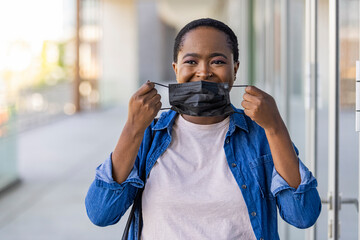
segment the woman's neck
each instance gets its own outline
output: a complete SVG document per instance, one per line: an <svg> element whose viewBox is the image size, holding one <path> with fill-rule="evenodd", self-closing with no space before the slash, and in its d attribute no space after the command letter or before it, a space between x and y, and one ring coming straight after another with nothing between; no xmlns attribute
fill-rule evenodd
<svg viewBox="0 0 360 240"><path fill-rule="evenodd" d="M182 114L182 117L186 120L192 123L204 125L214 124L222 121L227 117L225 116L217 116L205 117L193 116Z"/></svg>

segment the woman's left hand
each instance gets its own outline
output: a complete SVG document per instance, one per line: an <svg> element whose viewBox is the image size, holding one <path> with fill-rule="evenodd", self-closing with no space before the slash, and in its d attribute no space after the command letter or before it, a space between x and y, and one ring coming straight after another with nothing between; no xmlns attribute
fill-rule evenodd
<svg viewBox="0 0 360 240"><path fill-rule="evenodd" d="M245 93L243 96L243 100L241 104L244 108L245 114L262 127L263 127L265 131L273 133L282 128L284 124L280 115L274 99L272 96L257 88L253 86L249 86L245 88Z"/></svg>
<svg viewBox="0 0 360 240"><path fill-rule="evenodd" d="M244 108L244 113L258 124L264 128L265 132L270 148L274 164L276 170L291 187L296 188L300 185L301 181L298 158L295 151L288 132L279 112L273 97L259 89L253 86L248 86L245 90L244 99L241 104Z"/></svg>

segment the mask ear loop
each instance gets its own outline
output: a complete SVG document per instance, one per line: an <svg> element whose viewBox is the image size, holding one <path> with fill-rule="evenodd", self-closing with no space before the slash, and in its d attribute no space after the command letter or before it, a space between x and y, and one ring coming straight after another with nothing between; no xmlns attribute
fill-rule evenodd
<svg viewBox="0 0 360 240"><path fill-rule="evenodd" d="M162 84L155 82L151 82L154 83L156 85L158 85L164 87L169 88L169 87L163 84Z"/></svg>

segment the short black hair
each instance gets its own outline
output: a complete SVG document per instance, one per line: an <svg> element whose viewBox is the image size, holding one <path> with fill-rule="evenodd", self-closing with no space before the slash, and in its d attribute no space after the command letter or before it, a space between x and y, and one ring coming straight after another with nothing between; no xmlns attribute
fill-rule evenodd
<svg viewBox="0 0 360 240"><path fill-rule="evenodd" d="M194 29L200 27L211 27L216 29L225 33L227 37L227 41L231 49L233 54L234 62L238 62L239 54L238 45L238 41L235 33L231 30L232 29L222 22L214 19L208 18L202 18L200 19L194 20L189 23L182 28L177 35L175 39L174 47L173 52L173 60L176 64L177 62L177 58L184 39L185 34Z"/></svg>

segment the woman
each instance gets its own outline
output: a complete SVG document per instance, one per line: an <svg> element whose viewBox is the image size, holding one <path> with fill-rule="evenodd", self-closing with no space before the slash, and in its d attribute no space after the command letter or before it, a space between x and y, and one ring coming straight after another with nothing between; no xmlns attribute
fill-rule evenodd
<svg viewBox="0 0 360 240"><path fill-rule="evenodd" d="M320 213L321 203L316 187L317 181L298 158L298 151L293 145L273 98L256 87L250 86L246 88L242 103L244 110L228 111L229 103L219 107L213 103L211 108L198 107L205 101L200 98L213 99L209 94L204 94L205 88L224 89L232 87L239 67L237 38L231 29L223 23L212 19L198 19L186 25L178 34L175 41L173 66L178 84L174 92L195 101L197 112L193 113L191 103L184 102L182 109L172 106L177 112L172 110L162 113L158 121L154 120L161 107L160 96L156 91L154 83L147 82L133 95L129 102L128 118L115 149L108 159L97 168L95 180L88 191L86 202L88 216L95 225L104 226L117 223L122 216L133 202L137 192L143 189L141 205L135 211L135 218L130 229L130 239L137 239L137 228L142 225L141 239L279 239L277 228L277 205L282 219L299 228L307 228L314 224Z"/></svg>

